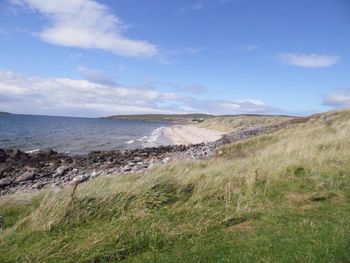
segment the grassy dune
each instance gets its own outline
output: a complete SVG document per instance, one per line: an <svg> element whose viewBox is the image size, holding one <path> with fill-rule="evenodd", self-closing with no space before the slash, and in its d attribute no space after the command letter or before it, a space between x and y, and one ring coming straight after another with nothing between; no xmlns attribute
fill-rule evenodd
<svg viewBox="0 0 350 263"><path fill-rule="evenodd" d="M99 178L79 186L73 194L71 189L45 191L35 195L19 195L2 198L0 202L0 214L4 219L3 231L0 235L0 262L113 262L119 260L125 262L350 262L350 111L329 113L286 129L223 147L215 158L205 161L173 163L156 168L144 174Z"/></svg>
<svg viewBox="0 0 350 263"><path fill-rule="evenodd" d="M226 132L233 132L239 129L239 128L258 125L266 125L273 124L291 119L296 117L287 116L271 115L272 116L264 115L238 115L234 116L223 116L206 119L201 123L197 124L198 127L205 128Z"/></svg>

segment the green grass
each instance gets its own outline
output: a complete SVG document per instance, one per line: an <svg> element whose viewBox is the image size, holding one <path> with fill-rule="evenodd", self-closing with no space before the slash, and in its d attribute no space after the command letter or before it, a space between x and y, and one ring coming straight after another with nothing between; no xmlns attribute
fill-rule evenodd
<svg viewBox="0 0 350 263"><path fill-rule="evenodd" d="M207 128L224 132L232 132L236 131L241 128L246 127L261 125L268 125L277 123L295 118L295 117L288 116L270 115L272 116L266 115L239 115L235 116L222 116L205 119L202 123L197 124L197 126L203 128Z"/></svg>
<svg viewBox="0 0 350 263"><path fill-rule="evenodd" d="M10 196L0 199L0 214L5 220L5 226L0 236L0 262L227 262L350 262L350 137L350 111L327 113L332 121L326 124L318 117L302 124L267 135L262 135L236 144L223 146L221 154L207 161L169 163L142 174L99 178L79 186L74 198L70 198L71 187L59 191L47 190L39 194Z"/></svg>

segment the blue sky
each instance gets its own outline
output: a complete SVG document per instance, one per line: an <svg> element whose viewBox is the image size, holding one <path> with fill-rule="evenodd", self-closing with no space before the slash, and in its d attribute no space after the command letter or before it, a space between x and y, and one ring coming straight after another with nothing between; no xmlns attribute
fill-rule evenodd
<svg viewBox="0 0 350 263"><path fill-rule="evenodd" d="M0 2L0 110L21 113L78 116L101 116L113 114L144 113L179 113L202 112L218 114L259 113L266 114L308 114L313 112L350 107L350 2L346 0L197 0L150 0L146 1L132 0L105 1L99 0L7 0Z"/></svg>

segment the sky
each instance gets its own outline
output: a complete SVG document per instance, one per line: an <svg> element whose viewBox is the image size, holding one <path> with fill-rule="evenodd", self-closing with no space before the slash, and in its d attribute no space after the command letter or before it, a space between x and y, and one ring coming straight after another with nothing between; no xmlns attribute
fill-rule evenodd
<svg viewBox="0 0 350 263"><path fill-rule="evenodd" d="M317 112L350 107L350 0L342 0L142 0L0 0L0 111L31 114L94 117L118 114L177 113L244 114L280 114L305 115Z"/></svg>

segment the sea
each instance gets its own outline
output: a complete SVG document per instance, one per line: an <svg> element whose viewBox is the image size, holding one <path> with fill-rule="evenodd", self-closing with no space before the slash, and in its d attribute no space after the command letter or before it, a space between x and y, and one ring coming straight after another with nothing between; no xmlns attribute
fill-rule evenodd
<svg viewBox="0 0 350 263"><path fill-rule="evenodd" d="M66 117L46 116L10 114L0 115L0 148L5 149L18 149L28 152L33 152L50 148L58 152L73 155L85 154L94 151L119 150L140 148L143 147L153 147L163 145L170 145L171 141L163 135L162 129L172 124L161 122L150 122L122 120L113 120L102 118L88 118Z"/></svg>

